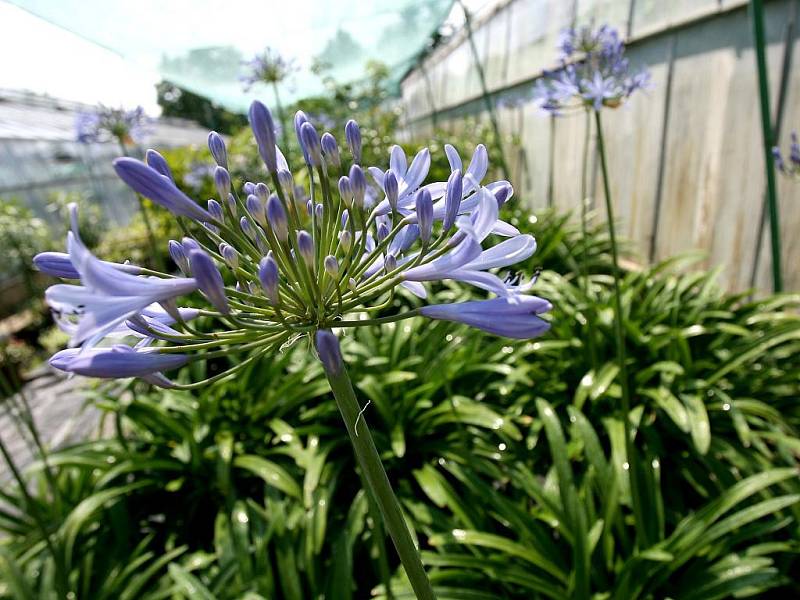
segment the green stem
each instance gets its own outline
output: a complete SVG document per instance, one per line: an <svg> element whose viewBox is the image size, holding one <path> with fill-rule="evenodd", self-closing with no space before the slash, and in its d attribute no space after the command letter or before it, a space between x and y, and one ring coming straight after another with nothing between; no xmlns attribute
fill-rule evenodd
<svg viewBox="0 0 800 600"><path fill-rule="evenodd" d="M336 367L323 362L325 372L349 435L357 461L367 483L380 509L386 529L391 537L415 594L419 600L434 600L435 596L423 566L420 556L404 519L400 505L392 489L370 432L363 417L350 380L343 362Z"/></svg>
<svg viewBox="0 0 800 600"><path fill-rule="evenodd" d="M589 296L591 292L589 275L587 250L588 238L587 212L588 208L588 184L587 180L589 147L590 141L591 118L588 109L586 112L581 187L581 251L583 291L586 302L586 316L588 327L587 347L589 355L591 368L596 373L598 368L595 344L595 325L594 304Z"/></svg>
<svg viewBox="0 0 800 600"><path fill-rule="evenodd" d="M772 148L775 142L771 121L768 76L765 51L765 36L763 18L763 0L750 0L751 13L758 78L761 115L767 186L767 200L769 216L771 241L773 292L781 292L783 288L781 261L781 246L774 159Z"/></svg>
<svg viewBox="0 0 800 600"><path fill-rule="evenodd" d="M632 438L630 419L630 394L626 360L626 353L623 329L623 316L621 296L619 285L620 275L615 229L615 222L606 157L600 111L594 110L597 133L598 154L600 158L609 233L613 267L614 317L614 332L620 383L622 391L622 405L625 445L630 483L630 488L637 533L644 534L645 521L640 499L638 482L639 474L636 462L635 449Z"/></svg>
<svg viewBox="0 0 800 600"><path fill-rule="evenodd" d="M54 561L56 579L55 583L60 597L67 598L69 594L69 586L63 557L54 545L39 511L39 507L35 502L27 488L26 482L16 465L13 458L0 437L0 451L14 478L19 488L29 512L41 534L44 542Z"/></svg>

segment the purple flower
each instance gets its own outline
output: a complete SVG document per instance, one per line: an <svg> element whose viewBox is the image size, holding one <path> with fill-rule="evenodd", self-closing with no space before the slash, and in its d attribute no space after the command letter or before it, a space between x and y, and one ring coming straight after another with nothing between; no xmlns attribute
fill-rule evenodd
<svg viewBox="0 0 800 600"><path fill-rule="evenodd" d="M293 61L284 59L277 51L271 48L267 47L264 51L256 55L248 61L244 62L245 72L240 78L244 86L244 91L249 91L257 83L261 83L273 85L279 83L288 77L293 72L297 70L297 67Z"/></svg>
<svg viewBox="0 0 800 600"><path fill-rule="evenodd" d="M337 337L329 330L322 329L317 331L315 338L315 345L321 361L327 373L331 375L336 375L341 371L343 364L340 347Z"/></svg>
<svg viewBox="0 0 800 600"><path fill-rule="evenodd" d="M140 106L132 110L118 109L100 106L95 109L78 113L75 123L76 139L82 143L92 143L116 140L126 144L141 142L150 131L151 120L144 114L144 109Z"/></svg>
<svg viewBox="0 0 800 600"><path fill-rule="evenodd" d="M783 154L778 146L773 147L772 152L774 159L776 168L782 173L787 176L800 178L800 143L796 132L791 132L790 139L789 156L788 161L784 159Z"/></svg>
<svg viewBox="0 0 800 600"><path fill-rule="evenodd" d="M145 161L147 165L155 170L162 175L174 181L172 173L166 161L162 155L154 150L148 149L145 155Z"/></svg>
<svg viewBox="0 0 800 600"><path fill-rule="evenodd" d="M597 110L603 107L616 107L637 90L645 88L649 83L649 75L646 71L632 72L624 55L624 44L616 30L606 25L594 29L587 27L567 29L561 35L558 46L560 53L559 60L562 66L554 71L545 72L534 88L534 96L542 108L554 114L560 114L566 109L587 106Z"/></svg>
<svg viewBox="0 0 800 600"><path fill-rule="evenodd" d="M429 318L463 323L495 335L518 339L528 339L539 336L548 330L550 325L537 315L550 311L552 307L548 301L535 296L517 295L514 296L459 303L430 305L421 308L419 313Z"/></svg>
<svg viewBox="0 0 800 600"><path fill-rule="evenodd" d="M125 345L115 345L111 347L80 349L74 348L62 350L51 357L49 361L50 365L57 369L90 377L105 378L118 378L139 377L162 387L171 387L168 380L161 377L153 377L162 371L175 369L188 363L189 357L183 354L163 354L152 348L134 349Z"/></svg>
<svg viewBox="0 0 800 600"><path fill-rule="evenodd" d="M322 151L325 156L326 160L329 164L338 168L340 166L341 162L338 145L333 135L326 131L321 138L321 145Z"/></svg>
<svg viewBox="0 0 800 600"><path fill-rule="evenodd" d="M362 151L362 140L359 125L352 119L345 124L345 135L346 141L352 155L354 163L360 164Z"/></svg>
<svg viewBox="0 0 800 600"><path fill-rule="evenodd" d="M196 282L197 287L203 292L211 303L220 313L227 314L230 312L227 298L225 294L224 283L221 275L216 265L213 260L207 253L200 249L196 249L189 252L188 256L192 273Z"/></svg>
<svg viewBox="0 0 800 600"><path fill-rule="evenodd" d="M175 215L188 217L201 222L209 222L213 220L212 216L204 209L178 189L173 181L140 161L131 158L123 157L115 160L113 166L119 177L130 187L135 191L171 211Z"/></svg>
<svg viewBox="0 0 800 600"><path fill-rule="evenodd" d="M277 153L275 131L275 126L269 109L262 103L256 100L251 105L249 111L249 121L258 147L259 153L269 172L274 174L277 170Z"/></svg>
<svg viewBox="0 0 800 600"><path fill-rule="evenodd" d="M209 133L208 140L208 148L217 165L228 170L227 151L223 138L217 133L213 131Z"/></svg>
<svg viewBox="0 0 800 600"><path fill-rule="evenodd" d="M195 290L198 286L194 279L181 278L163 279L137 276L123 271L94 257L79 238L77 227L77 210L74 204L70 207L73 231L68 233L68 252L70 261L80 276L81 285L58 284L46 289L45 298L58 320L77 324L72 336L71 345L76 345L87 340L99 340L108 332L153 303L166 302Z"/></svg>

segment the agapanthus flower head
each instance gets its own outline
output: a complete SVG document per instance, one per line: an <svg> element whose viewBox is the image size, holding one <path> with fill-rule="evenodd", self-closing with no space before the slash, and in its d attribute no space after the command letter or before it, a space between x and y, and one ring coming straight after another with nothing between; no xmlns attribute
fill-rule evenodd
<svg viewBox="0 0 800 600"><path fill-rule="evenodd" d="M91 143L115 141L126 144L142 142L151 131L153 121L145 113L143 107L139 106L131 110L126 110L122 108L112 108L101 105L92 110L79 112L76 116L75 125L77 141L84 143Z"/></svg>
<svg viewBox="0 0 800 600"><path fill-rule="evenodd" d="M636 91L649 85L649 73L645 70L632 71L625 55L624 43L616 30L608 25L597 27L587 26L565 29L560 36L558 46L560 68L544 72L534 87L534 98L544 110L556 114L570 109L586 107L598 110L604 107L617 107Z"/></svg>
<svg viewBox="0 0 800 600"><path fill-rule="evenodd" d="M541 315L551 308L548 302L529 294L532 285L502 272L534 254L537 242L500 219L499 210L513 196L510 182L484 182L489 168L488 151L478 143L467 166L453 145L444 147L452 171L446 181L425 182L431 162L429 149L422 149L410 160L400 146L392 146L386 165L362 167L358 125L350 120L343 135L351 151L347 157L331 132L320 137L305 113L296 116L298 140L307 153L305 164L289 165L276 143L269 109L255 101L249 115L269 180L236 181L225 167L228 157L221 140L213 134L208 141L215 164L210 172L218 198L196 201L178 189L162 156L150 150L147 164L128 157L115 160L115 170L128 185L174 215L190 234L180 240L170 240L167 247L175 272L163 273L99 260L82 244L74 205L66 253L43 253L34 262L45 273L80 282L54 285L45 294L59 325L71 335L73 348L55 355L50 363L57 369L97 377L138 377L165 388L201 384L172 382L161 373L191 362L214 357L230 357L230 369L210 378L218 379L304 336L314 339L323 360L335 360L325 354L330 331L420 316L463 323L496 335L523 338L539 335L549 327ZM427 285L444 280L461 281L493 295L492 299L415 307L411 296L396 313L386 314L398 293L427 299ZM191 295L199 309L178 308L183 298ZM294 178L291 168L306 170L306 176ZM386 316L363 318L376 309ZM308 188L299 187L296 181L308 181Z"/></svg>
<svg viewBox="0 0 800 600"><path fill-rule="evenodd" d="M788 160L786 160L778 146L773 147L772 151L776 168L783 174L789 177L800 179L800 143L797 132L793 131L790 136L790 140Z"/></svg>
<svg viewBox="0 0 800 600"><path fill-rule="evenodd" d="M276 84L281 82L298 69L294 61L283 58L275 49L267 47L262 52L257 54L249 60L243 63L245 72L240 78L244 86L245 91L249 91L256 83Z"/></svg>

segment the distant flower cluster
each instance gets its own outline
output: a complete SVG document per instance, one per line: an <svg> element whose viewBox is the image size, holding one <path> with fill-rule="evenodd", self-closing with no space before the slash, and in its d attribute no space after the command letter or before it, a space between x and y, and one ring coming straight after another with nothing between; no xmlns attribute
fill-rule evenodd
<svg viewBox="0 0 800 600"><path fill-rule="evenodd" d="M77 140L82 143L91 143L113 141L118 141L125 144L142 142L146 136L150 133L152 121L145 113L143 107L139 106L132 110L100 106L90 111L83 111L77 114L75 124Z"/></svg>
<svg viewBox="0 0 800 600"><path fill-rule="evenodd" d="M266 48L262 53L258 54L248 61L244 62L245 72L240 78L244 86L245 91L249 91L256 83L275 84L279 83L285 79L293 72L298 69L293 61L284 59L278 52L270 48Z"/></svg>
<svg viewBox="0 0 800 600"><path fill-rule="evenodd" d="M796 132L792 132L788 161L785 160L778 146L773 147L772 151L775 161L775 165L778 170L785 175L800 178L800 143Z"/></svg>
<svg viewBox="0 0 800 600"><path fill-rule="evenodd" d="M80 282L50 286L45 297L60 327L71 335L71 347L54 355L49 363L60 370L98 377L139 377L162 387L177 386L161 373L189 362L224 356L240 356L227 373L234 372L261 356L321 330L373 325L418 316L460 322L500 336L523 339L538 336L549 328L540 315L550 310L550 303L529 293L534 281L522 282L517 275L496 272L531 257L537 241L498 217L514 190L506 180L483 184L489 165L486 147L478 144L467 166L453 146L444 147L452 171L447 180L424 184L432 159L426 147L410 160L399 146L392 146L388 168L362 167L362 137L356 121L348 121L344 134L352 161L346 161L332 133L320 134L301 110L293 122L311 185L300 187L276 141L276 128L270 111L257 100L250 108L250 124L270 182L233 182L228 169L228 152L222 137L212 131L208 140L217 197L201 205L177 188L170 168L161 154L149 149L143 162L128 157L115 160L115 172L132 188L181 219L188 236L169 242L168 249L179 274L159 273L128 264L109 263L96 258L81 241L76 206L71 207L72 227L67 239L67 253L49 252L36 256L35 265L47 274ZM493 299L428 305L391 314L396 293L402 288L421 299L427 299L426 282L458 280L494 294ZM198 292L207 300L200 308L179 308L179 298ZM368 318L373 310L388 317Z"/></svg>
<svg viewBox="0 0 800 600"><path fill-rule="evenodd" d="M588 26L568 29L563 32L558 43L560 68L545 73L535 86L534 96L543 109L558 115L566 109L588 107L598 110L603 106L615 108L636 91L649 85L649 73L645 70L632 72L625 54L624 44L617 31L609 26L604 25L596 29Z"/></svg>

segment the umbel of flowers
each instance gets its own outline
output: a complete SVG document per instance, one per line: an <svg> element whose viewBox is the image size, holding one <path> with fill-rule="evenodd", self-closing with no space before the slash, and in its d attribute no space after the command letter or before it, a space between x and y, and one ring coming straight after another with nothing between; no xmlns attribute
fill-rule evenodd
<svg viewBox="0 0 800 600"><path fill-rule="evenodd" d="M92 143L108 141L115 141L124 146L141 142L149 131L150 120L146 115L143 108L139 106L130 110L100 106L93 110L80 112L76 117L75 126L77 140L82 143Z"/></svg>
<svg viewBox="0 0 800 600"><path fill-rule="evenodd" d="M229 173L227 150L222 137L212 132L208 139L217 194L202 205L180 191L163 156L148 149L144 162L123 156L114 162L115 171L133 190L171 212L186 232L184 239L168 241L176 273L162 273L128 264L108 263L94 256L81 241L76 206L72 206L66 253L49 252L38 255L34 262L43 273L78 282L52 285L45 296L58 324L71 336L70 347L55 354L49 363L62 371L103 378L137 377L165 388L193 388L227 376L305 336L313 339L352 440L361 469L380 506L387 527L419 598L434 597L363 418L342 362L338 341L332 330L368 326L419 316L464 323L492 334L523 339L541 335L549 326L539 315L550 310L550 303L529 293L531 284L496 273L533 255L537 242L500 219L499 212L514 192L507 181L484 182L489 165L486 147L478 145L467 165L452 145L445 148L452 172L447 180L425 183L431 159L427 148L409 160L399 145L392 148L387 169L361 165L361 135L356 121L348 121L344 133L351 161L347 161L332 133L320 134L301 111L293 120L308 174L309 189L297 188L292 170L277 144L271 111L256 100L249 109L250 124L266 170L258 182L233 182ZM424 306L374 318L369 313L392 310L396 293L409 293L426 300L426 283L447 279L464 282L493 294L492 299ZM223 356L236 358L229 370L201 381L180 384L163 374L189 363ZM206 302L201 308L180 307L182 297L200 293Z"/></svg>
<svg viewBox="0 0 800 600"><path fill-rule="evenodd" d="M570 109L589 107L598 110L603 107L617 107L634 92L647 86L649 82L649 72L643 71L632 72L624 52L624 44L617 31L606 24L595 29L589 26L568 29L562 32L558 45L560 68L546 72L536 85L534 95L544 109L557 114Z"/></svg>

